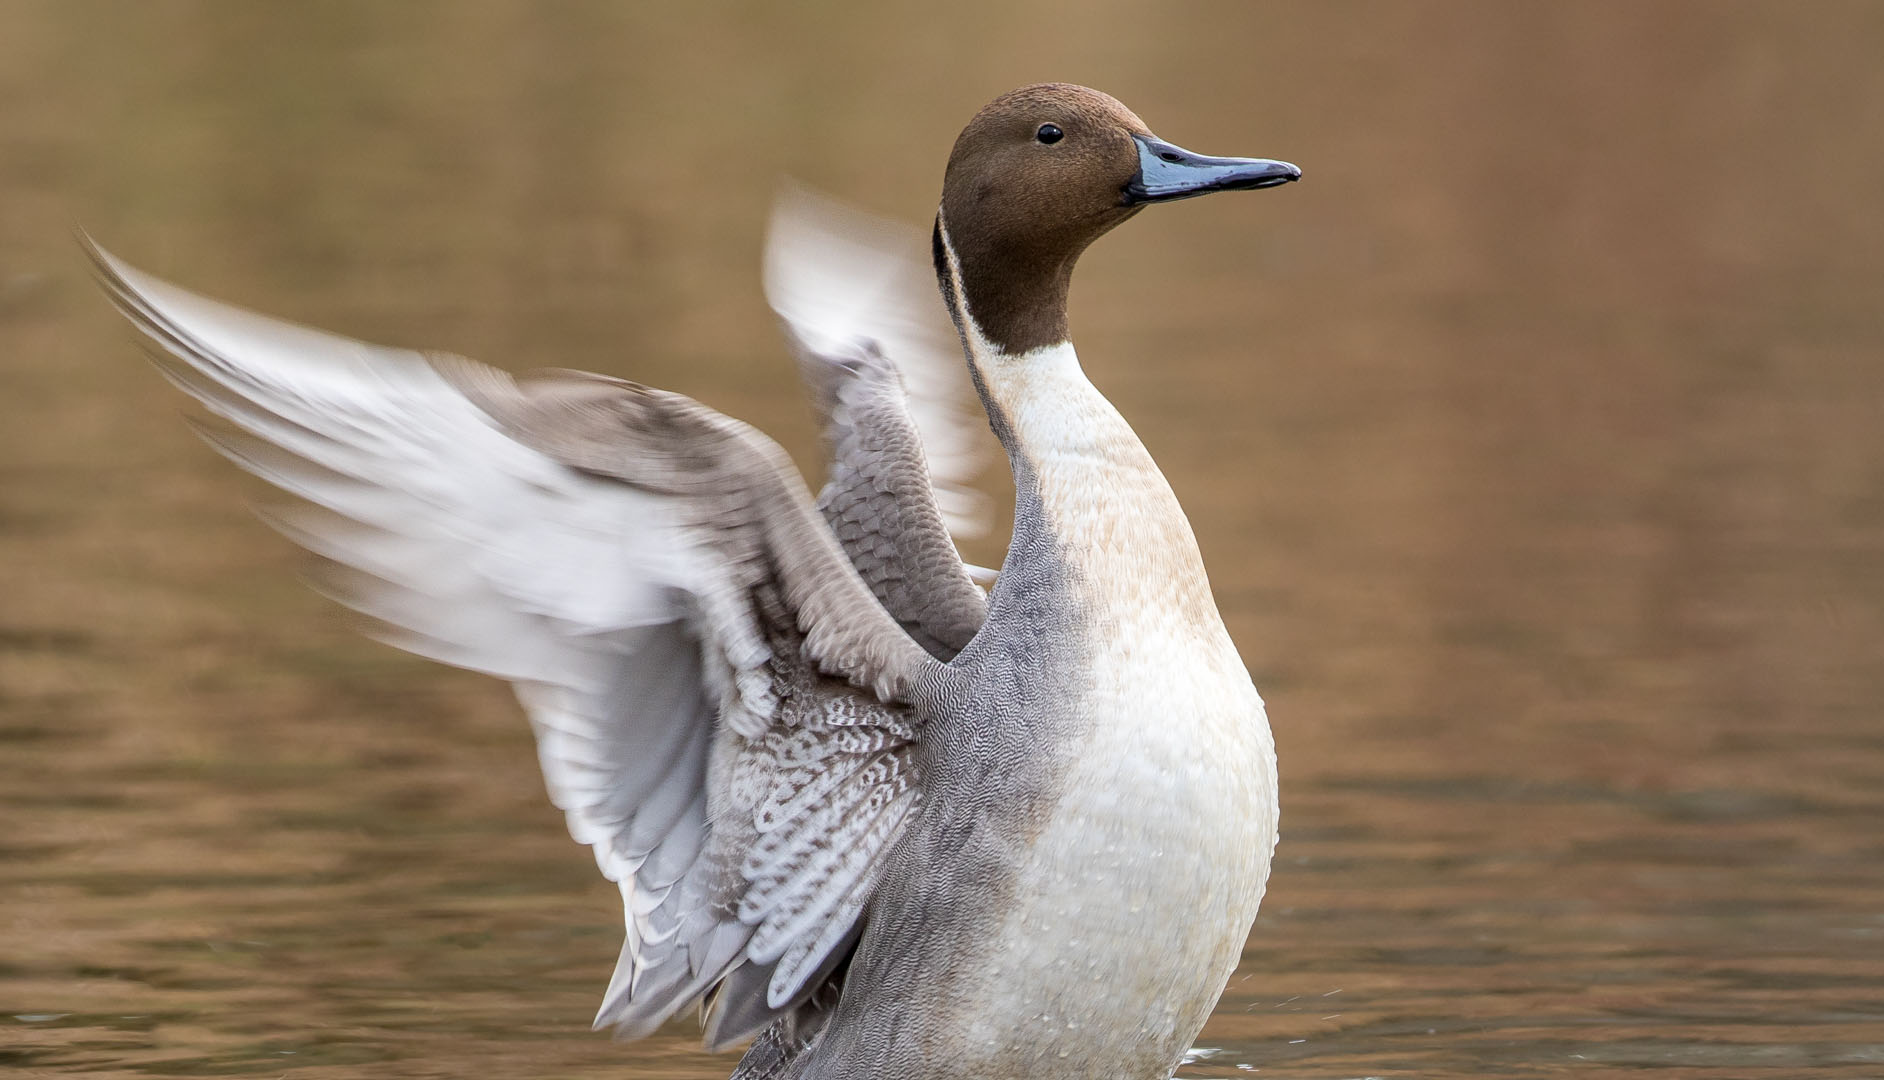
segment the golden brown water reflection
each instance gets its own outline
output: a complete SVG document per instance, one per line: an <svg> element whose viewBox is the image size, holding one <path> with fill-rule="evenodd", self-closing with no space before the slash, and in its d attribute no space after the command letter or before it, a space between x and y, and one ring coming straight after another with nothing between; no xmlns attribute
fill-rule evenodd
<svg viewBox="0 0 1884 1080"><path fill-rule="evenodd" d="M196 443L85 277L66 229L79 222L149 269L245 304L379 340L450 348L506 365L596 368L691 392L776 433L808 464L815 439L757 291L756 261L770 192L789 174L886 213L922 220L956 127L994 92L1049 76L1104 86L1186 146L1299 161L1302 185L1152 211L1092 252L1074 298L1083 358L1157 453L1193 516L1228 620L1271 704L1283 763L1284 839L1264 915L1188 1076L1884 1076L1884 664L1884 64L1884 7L1874 4L1030 4L971 2L932 6L0 4L0 1014L0 1066L27 1074L724 1077L733 1059L697 1053L688 1025L628 1047L586 1032L619 938L617 899L544 801L525 727L502 687L371 646L292 579L297 557L242 509L254 489Z"/></svg>

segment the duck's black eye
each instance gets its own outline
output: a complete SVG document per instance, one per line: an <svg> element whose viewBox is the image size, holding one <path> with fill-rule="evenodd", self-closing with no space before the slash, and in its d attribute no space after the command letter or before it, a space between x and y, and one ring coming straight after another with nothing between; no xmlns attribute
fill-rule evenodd
<svg viewBox="0 0 1884 1080"><path fill-rule="evenodd" d="M1040 126L1036 134L1037 140L1044 144L1055 144L1063 138L1064 132L1056 124L1047 123Z"/></svg>

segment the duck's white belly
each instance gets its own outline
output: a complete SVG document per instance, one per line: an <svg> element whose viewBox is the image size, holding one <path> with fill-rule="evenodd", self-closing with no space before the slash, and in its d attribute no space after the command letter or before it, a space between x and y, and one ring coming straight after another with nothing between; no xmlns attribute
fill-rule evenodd
<svg viewBox="0 0 1884 1080"><path fill-rule="evenodd" d="M1045 533L1055 539L1080 639L1079 670L1065 673L1052 709L1065 720L1066 744L1043 748L1054 783L1051 813L1014 851L1012 893L999 898L999 922L965 975L951 1010L962 1025L944 1043L960 1055L947 1074L985 1078L1027 1076L1145 1078L1167 1076L1200 1029L1234 968L1262 896L1277 835L1278 807L1274 748L1262 704L1217 612L1193 533L1168 484L1127 424L1085 378L1069 345L1053 345L1011 360L977 346L969 339L990 396L1011 420L1011 450L1028 465Z"/></svg>
<svg viewBox="0 0 1884 1080"><path fill-rule="evenodd" d="M1004 1077L1037 1065L1036 1075L1143 1077L1164 1075L1191 1043L1235 966L1261 898L1277 833L1276 760L1262 705L1230 643L1218 630L1216 642L1200 642L1193 634L1113 635L1109 655L1097 655L1077 704L1091 734L1071 745L1056 806L1023 858L1011 905L985 952L985 968L966 983L964 1048Z"/></svg>

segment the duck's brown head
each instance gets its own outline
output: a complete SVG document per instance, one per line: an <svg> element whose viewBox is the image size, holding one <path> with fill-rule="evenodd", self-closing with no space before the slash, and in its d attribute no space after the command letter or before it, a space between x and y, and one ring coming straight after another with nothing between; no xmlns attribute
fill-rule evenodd
<svg viewBox="0 0 1884 1080"><path fill-rule="evenodd" d="M1066 296L1077 256L1094 240L1150 202L1174 200L1218 191L1270 187L1298 179L1301 171L1288 163L1263 159L1203 157L1157 139L1139 117L1109 95L1073 84L1047 83L1009 91L982 109L959 135L949 159L936 231L937 270L959 321L962 303L985 338L1010 356L1066 340Z"/></svg>

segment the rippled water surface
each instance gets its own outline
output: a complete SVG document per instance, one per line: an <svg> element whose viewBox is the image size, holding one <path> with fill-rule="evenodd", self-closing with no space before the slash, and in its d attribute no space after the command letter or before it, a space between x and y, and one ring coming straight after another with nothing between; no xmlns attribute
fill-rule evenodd
<svg viewBox="0 0 1884 1080"><path fill-rule="evenodd" d="M1269 898L1227 995L1182 1076L1884 1077L1884 139L1884 8L1874 4L957 4L920 6L0 3L0 1072L111 1075L724 1077L734 1059L700 1054L688 1022L632 1046L587 1031L620 938L617 898L544 800L525 726L503 687L374 647L293 579L299 558L243 508L259 492L198 444L87 280L68 230L78 223L150 270L249 305L377 340L447 348L506 365L601 369L686 391L769 429L815 468L815 436L757 291L756 261L769 194L786 174L917 223L931 211L949 141L975 107L1012 84L1063 77L1113 90L1170 139L1209 152L1288 157L1308 174L1293 188L1154 208L1093 250L1075 288L1074 329L1090 372L1140 430L1191 512L1228 622L1270 704L1283 764L1284 833Z"/></svg>

